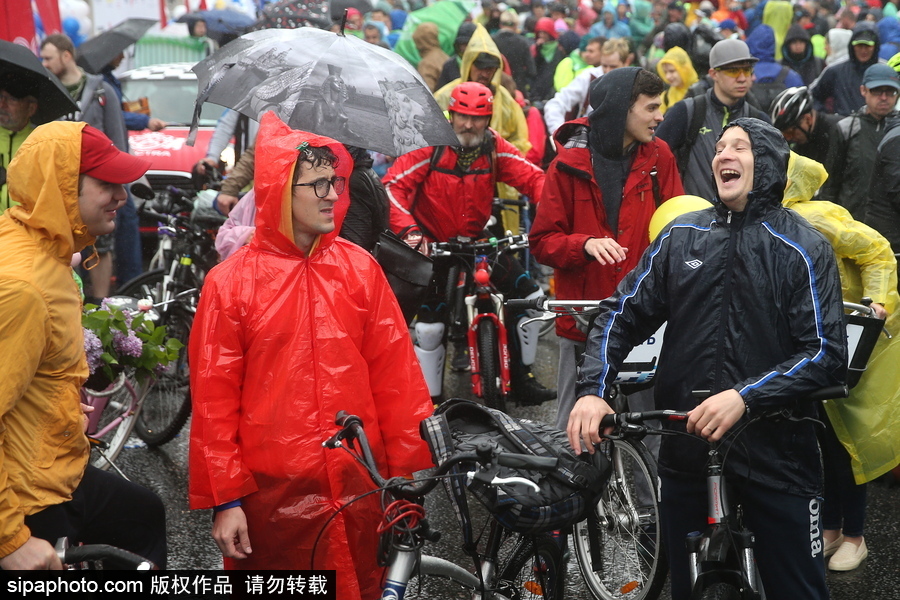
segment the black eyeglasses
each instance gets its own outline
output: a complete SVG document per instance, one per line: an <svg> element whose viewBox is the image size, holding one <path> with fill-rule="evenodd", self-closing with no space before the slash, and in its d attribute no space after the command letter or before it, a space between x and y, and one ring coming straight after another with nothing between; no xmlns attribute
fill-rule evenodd
<svg viewBox="0 0 900 600"><path fill-rule="evenodd" d="M327 197L330 187L333 187L336 194L342 194L345 188L346 179L343 177L336 176L331 179L323 178L318 179L312 182L293 184L293 187L304 186L313 187L316 197L320 199Z"/></svg>

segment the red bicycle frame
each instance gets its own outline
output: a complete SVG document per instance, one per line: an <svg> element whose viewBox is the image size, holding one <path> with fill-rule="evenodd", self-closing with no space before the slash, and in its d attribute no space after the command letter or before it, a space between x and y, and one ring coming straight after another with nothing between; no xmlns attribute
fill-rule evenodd
<svg viewBox="0 0 900 600"><path fill-rule="evenodd" d="M473 394L483 398L483 382L480 369L481 359L478 346L478 330L480 322L486 319L492 321L496 327L499 363L500 390L501 396L506 397L510 390L510 359L507 330L503 316L503 296L498 293L490 283L491 267L487 256L480 255L476 259L474 275L475 286L473 294L466 296L465 302L469 315L469 325L467 337ZM493 311L478 310L477 304L483 305L488 304L493 307Z"/></svg>

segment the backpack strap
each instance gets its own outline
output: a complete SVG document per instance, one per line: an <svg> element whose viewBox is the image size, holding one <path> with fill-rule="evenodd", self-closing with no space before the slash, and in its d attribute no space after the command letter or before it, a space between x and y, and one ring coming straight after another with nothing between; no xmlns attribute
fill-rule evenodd
<svg viewBox="0 0 900 600"><path fill-rule="evenodd" d="M684 143L678 150L676 159L680 174L683 178L686 172L691 152L699 134L699 129L705 119L707 107L707 98L705 93L685 100L685 106L688 111L688 118L689 124L687 133L687 137Z"/></svg>
<svg viewBox="0 0 900 600"><path fill-rule="evenodd" d="M786 78L790 74L790 69L786 66L782 66L780 71L775 80L776 83L784 85Z"/></svg>

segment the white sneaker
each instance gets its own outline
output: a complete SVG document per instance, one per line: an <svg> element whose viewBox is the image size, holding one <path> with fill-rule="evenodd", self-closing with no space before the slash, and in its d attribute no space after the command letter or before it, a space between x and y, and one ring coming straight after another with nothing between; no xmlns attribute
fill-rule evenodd
<svg viewBox="0 0 900 600"><path fill-rule="evenodd" d="M824 557L827 558L833 555L840 547L844 541L844 537L842 533L834 540L826 543L824 547Z"/></svg>
<svg viewBox="0 0 900 600"><path fill-rule="evenodd" d="M828 569L834 571L850 571L858 568L862 561L867 557L868 553L864 538L858 547L850 541L844 541L839 548L831 558L828 564Z"/></svg>

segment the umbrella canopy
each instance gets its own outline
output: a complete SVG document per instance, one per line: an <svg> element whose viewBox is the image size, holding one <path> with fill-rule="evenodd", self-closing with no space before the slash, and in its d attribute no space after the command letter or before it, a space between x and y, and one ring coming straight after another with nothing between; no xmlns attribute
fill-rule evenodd
<svg viewBox="0 0 900 600"><path fill-rule="evenodd" d="M252 30L273 29L292 29L304 27L314 27L326 29L332 24L329 11L330 0L281 0L265 6L261 17L253 27Z"/></svg>
<svg viewBox="0 0 900 600"><path fill-rule="evenodd" d="M455 56L454 44L459 26L469 15L476 3L470 0L444 0L410 13L405 22L394 50L414 65L418 65L421 59L412 37L416 28L423 22L431 22L437 25L439 40L441 47L448 56Z"/></svg>
<svg viewBox="0 0 900 600"><path fill-rule="evenodd" d="M38 125L52 121L62 116L78 110L78 106L66 89L54 75L44 68L40 60L26 47L6 41L0 40L0 78L30 85L35 87L38 100L38 110L32 118L32 122Z"/></svg>
<svg viewBox="0 0 900 600"><path fill-rule="evenodd" d="M86 41L79 46L77 53L77 64L90 73L98 73L115 58L129 46L136 42L158 21L154 19L130 18Z"/></svg>
<svg viewBox="0 0 900 600"><path fill-rule="evenodd" d="M459 144L457 138L426 85L412 66L397 54L359 39L312 28L257 31L244 35L193 67L198 76L200 93L195 109L195 121L203 102L208 101L234 109L256 120L271 109L290 127L331 137L341 142L395 156L426 146Z"/></svg>
<svg viewBox="0 0 900 600"><path fill-rule="evenodd" d="M226 43L235 37L247 31L255 22L254 18L240 11L225 9L216 9L183 14L176 22L192 23L201 20L205 21L207 28L207 36L221 44Z"/></svg>

